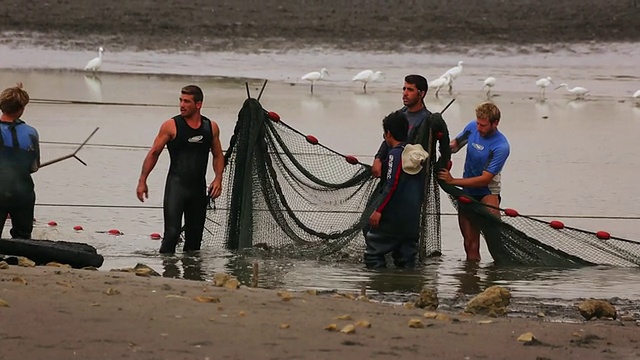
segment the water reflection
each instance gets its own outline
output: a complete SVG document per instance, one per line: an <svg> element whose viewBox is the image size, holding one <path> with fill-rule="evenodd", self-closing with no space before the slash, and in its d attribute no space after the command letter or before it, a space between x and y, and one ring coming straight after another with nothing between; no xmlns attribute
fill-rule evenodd
<svg viewBox="0 0 640 360"><path fill-rule="evenodd" d="M102 96L102 82L100 78L94 74L89 75L84 75L84 80L87 87L92 98L97 101L102 101L103 97Z"/></svg>
<svg viewBox="0 0 640 360"><path fill-rule="evenodd" d="M207 276L201 265L203 261L199 254L183 254L179 256L175 256L165 257L162 262L163 269L162 276L172 278L180 278L199 281L204 281Z"/></svg>

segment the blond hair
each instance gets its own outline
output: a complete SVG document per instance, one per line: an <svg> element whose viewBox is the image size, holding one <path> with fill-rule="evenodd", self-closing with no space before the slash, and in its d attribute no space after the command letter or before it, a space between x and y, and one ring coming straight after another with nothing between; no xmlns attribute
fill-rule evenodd
<svg viewBox="0 0 640 360"><path fill-rule="evenodd" d="M490 102L485 102L477 106L476 110L476 118L484 119L488 119L490 123L493 123L500 120L501 114L499 108L494 104Z"/></svg>
<svg viewBox="0 0 640 360"><path fill-rule="evenodd" d="M18 112L24 108L29 102L29 97L28 93L21 88L23 87L22 83L17 83L16 86L5 89L0 95L0 112L7 114L14 114Z"/></svg>

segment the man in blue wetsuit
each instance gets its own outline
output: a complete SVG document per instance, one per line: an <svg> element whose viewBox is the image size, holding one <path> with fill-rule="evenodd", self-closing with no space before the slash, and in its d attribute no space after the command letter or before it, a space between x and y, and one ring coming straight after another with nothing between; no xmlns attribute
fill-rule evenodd
<svg viewBox="0 0 640 360"><path fill-rule="evenodd" d="M222 192L222 177L224 169L224 159L219 137L220 131L217 124L200 113L204 97L202 90L198 86L190 85L181 89L180 104L180 114L164 122L161 127L151 149L144 160L136 192L139 200L144 201L148 196L147 178L155 166L166 144L170 157L170 166L166 181L163 205L164 223L164 234L159 253L174 254L182 228L182 219L184 214L185 241L182 251L195 251L200 249L209 198L217 198ZM209 151L213 156L213 169L216 176L207 191L206 179Z"/></svg>
<svg viewBox="0 0 640 360"><path fill-rule="evenodd" d="M468 144L464 168L463 178L459 179L453 178L448 170L444 169L440 171L439 178L449 184L461 187L468 196L486 204L497 208L500 204L501 174L510 152L510 146L506 137L498 130L501 114L497 106L490 102L486 102L479 105L476 109L476 120L471 121L457 137L450 144L452 152L456 152ZM480 229L473 221L473 217L462 210L458 215L460 229L464 239L464 245L468 261L480 261ZM487 209L499 217L499 211L490 207Z"/></svg>
<svg viewBox="0 0 640 360"><path fill-rule="evenodd" d="M383 121L384 139L389 148L387 156L387 169L382 195L376 209L369 218L370 227L365 234L366 247L364 258L365 265L369 268L386 268L385 254L392 254L395 266L399 268L410 268L415 266L418 244L420 221L420 215L425 177L422 165L428 156L421 145L406 144L409 123L403 111L397 111L388 115Z"/></svg>
<svg viewBox="0 0 640 360"><path fill-rule="evenodd" d="M400 110L405 114L409 124L408 129L408 137L405 139L411 139L415 130L426 120L431 113L426 107L424 102L424 98L427 94L428 86L427 79L420 75L412 74L406 76L404 80L403 93L402 99L404 107ZM372 175L378 178L387 171L384 168L390 148L384 140L380 146L375 156L372 166Z"/></svg>
<svg viewBox="0 0 640 360"><path fill-rule="evenodd" d="M11 216L12 226L10 233L12 238L30 239L33 228L35 197L34 184L31 174L39 169L40 163L39 135L35 128L28 125L20 118L23 114L26 106L29 102L29 96L20 83L13 87L7 88L0 95L0 109L3 113L0 117L0 235L2 233L7 216Z"/></svg>

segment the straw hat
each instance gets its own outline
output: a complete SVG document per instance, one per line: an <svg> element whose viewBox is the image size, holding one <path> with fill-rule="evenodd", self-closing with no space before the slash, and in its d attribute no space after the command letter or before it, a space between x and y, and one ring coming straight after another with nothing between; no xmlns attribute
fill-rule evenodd
<svg viewBox="0 0 640 360"><path fill-rule="evenodd" d="M407 144L404 149L402 153L402 168L405 173L412 175L418 174L422 170L424 161L429 157L429 155L420 144Z"/></svg>

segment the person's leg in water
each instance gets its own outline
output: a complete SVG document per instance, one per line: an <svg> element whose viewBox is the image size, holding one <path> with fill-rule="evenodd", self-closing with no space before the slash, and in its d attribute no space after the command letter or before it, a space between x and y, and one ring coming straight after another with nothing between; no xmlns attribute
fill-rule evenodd
<svg viewBox="0 0 640 360"><path fill-rule="evenodd" d="M182 219L185 208L188 192L182 185L177 177L172 176L168 176L166 181L163 205L164 225L164 234L160 249L160 253L169 254L175 253L176 247L179 239L182 226Z"/></svg>
<svg viewBox="0 0 640 360"><path fill-rule="evenodd" d="M206 216L207 206L209 199L208 195L204 191L205 187L203 186L192 192L186 207L184 216L185 224L185 239L183 249L186 252L200 250L203 234Z"/></svg>
<svg viewBox="0 0 640 360"><path fill-rule="evenodd" d="M463 238L467 261L481 261L480 250L480 229L474 225L474 215L471 210L465 209L465 205L460 204L460 208L458 214L459 227Z"/></svg>
<svg viewBox="0 0 640 360"><path fill-rule="evenodd" d="M395 244L393 240L374 231L369 231L365 237L366 247L364 255L364 262L366 267L372 269L386 268L386 262L385 255L392 252Z"/></svg>
<svg viewBox="0 0 640 360"><path fill-rule="evenodd" d="M12 206L12 208L9 212L12 222L12 227L10 231L11 237L15 239L31 239L33 228L33 224L35 200L35 194L33 191L20 198L20 201Z"/></svg>
<svg viewBox="0 0 640 360"><path fill-rule="evenodd" d="M396 268L405 268L410 269L415 268L418 250L418 239L414 238L399 238L398 241L397 247L393 250L392 255Z"/></svg>
<svg viewBox="0 0 640 360"><path fill-rule="evenodd" d="M480 250L480 235L481 231L478 223L479 219L477 214L475 214L470 210L465 208L466 205L461 204L458 217L460 229L464 239L464 245L467 256L467 261L481 261ZM481 203L497 208L500 203L500 196L491 194L484 196L480 199ZM492 214L500 218L499 210L489 207L485 208Z"/></svg>

